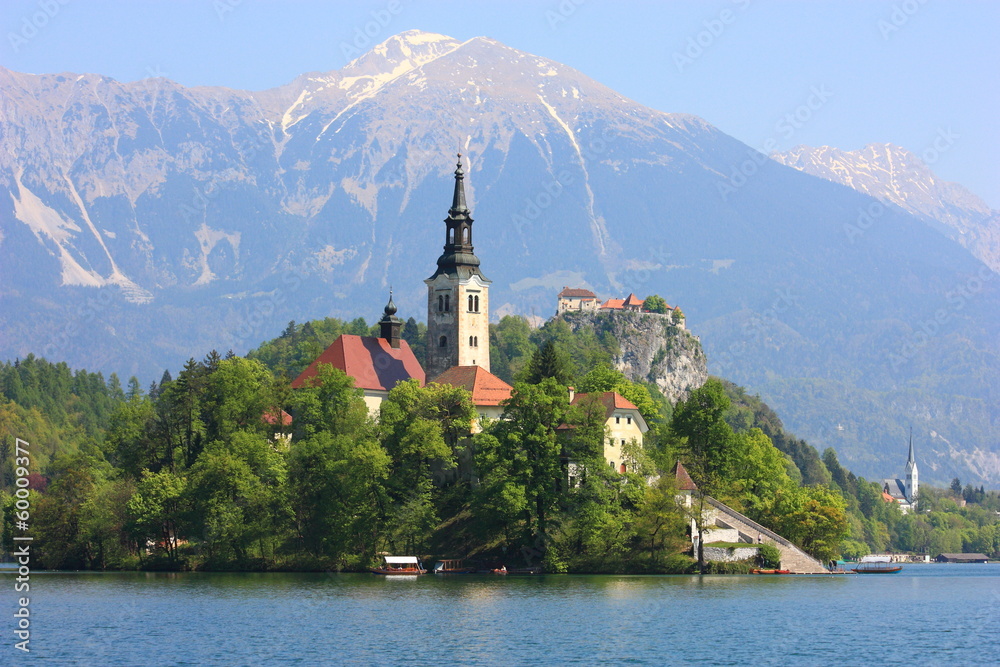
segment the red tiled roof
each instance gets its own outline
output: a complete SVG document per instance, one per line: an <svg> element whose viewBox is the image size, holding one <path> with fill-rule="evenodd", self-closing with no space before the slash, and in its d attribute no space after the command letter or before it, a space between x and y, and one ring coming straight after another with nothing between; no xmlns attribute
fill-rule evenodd
<svg viewBox="0 0 1000 667"><path fill-rule="evenodd" d="M291 387L296 388L307 386L306 382L317 375L319 364L325 363L341 370L354 379L356 388L389 391L400 382L413 378L417 379L422 387L425 383L425 373L405 340L400 340L400 348L392 348L387 340L382 338L342 334L308 367L292 382Z"/></svg>
<svg viewBox="0 0 1000 667"><path fill-rule="evenodd" d="M606 309L622 309L624 305L624 299L609 299L601 305L601 308Z"/></svg>
<svg viewBox="0 0 1000 667"><path fill-rule="evenodd" d="M882 497L885 502L898 502L896 498L884 491L882 493Z"/></svg>
<svg viewBox="0 0 1000 667"><path fill-rule="evenodd" d="M677 484L677 490L684 491L693 491L697 490L697 487L681 462L677 462L675 469L675 477Z"/></svg>
<svg viewBox="0 0 1000 667"><path fill-rule="evenodd" d="M609 391L601 394L598 399L604 406L606 410L606 418L610 418L616 409L628 409L638 411L638 407L616 392ZM570 405L576 405L593 395L585 393L576 393Z"/></svg>
<svg viewBox="0 0 1000 667"><path fill-rule="evenodd" d="M634 293L630 293L623 302L623 306L634 306L641 307L645 301L636 297L635 297Z"/></svg>
<svg viewBox="0 0 1000 667"><path fill-rule="evenodd" d="M463 387L472 394L473 403L478 406L497 406L504 400L509 399L513 388L502 380L479 366L453 366L432 381L438 384L447 384L458 387Z"/></svg>
<svg viewBox="0 0 1000 667"><path fill-rule="evenodd" d="M279 410L278 413L272 412L267 412L262 415L262 421L270 425L282 425L286 426L291 425L293 420L292 416L283 410Z"/></svg>
<svg viewBox="0 0 1000 667"><path fill-rule="evenodd" d="M564 287L562 291L557 296L561 298L564 297L570 297L589 298L596 299L596 295L592 292L585 289Z"/></svg>

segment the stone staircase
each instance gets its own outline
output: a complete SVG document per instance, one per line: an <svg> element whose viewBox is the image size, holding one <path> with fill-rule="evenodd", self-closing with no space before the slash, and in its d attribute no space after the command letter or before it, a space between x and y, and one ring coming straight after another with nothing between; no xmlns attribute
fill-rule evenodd
<svg viewBox="0 0 1000 667"><path fill-rule="evenodd" d="M771 544L778 548L781 553L781 567L797 574L811 574L828 573L827 568L818 560L808 554L788 540L775 533L713 498L706 496L706 503L723 516L726 523L731 525L756 543L759 537L763 543Z"/></svg>

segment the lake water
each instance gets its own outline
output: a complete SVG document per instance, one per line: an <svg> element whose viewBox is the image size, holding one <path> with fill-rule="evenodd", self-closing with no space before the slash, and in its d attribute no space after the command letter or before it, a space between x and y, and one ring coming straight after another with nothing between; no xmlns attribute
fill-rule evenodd
<svg viewBox="0 0 1000 667"><path fill-rule="evenodd" d="M2 575L2 664L103 665L157 665L388 664L424 665L635 664L784 664L969 665L1000 664L1000 565L930 565L910 565L896 575L788 576L424 576L407 579L360 574L53 573L31 574L31 655L14 650L12 577Z"/></svg>

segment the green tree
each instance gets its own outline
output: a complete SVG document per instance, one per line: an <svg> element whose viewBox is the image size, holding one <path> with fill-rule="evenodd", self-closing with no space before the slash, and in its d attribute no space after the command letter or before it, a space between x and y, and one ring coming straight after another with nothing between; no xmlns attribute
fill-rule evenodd
<svg viewBox="0 0 1000 667"><path fill-rule="evenodd" d="M705 525L705 496L717 494L725 489L736 462L736 441L732 429L723 417L731 404L720 381L711 377L703 386L691 392L688 399L678 404L674 411L670 427L675 440L676 455L682 461L699 490L695 503L694 518L698 535L698 560L700 572L705 573L703 540Z"/></svg>
<svg viewBox="0 0 1000 667"><path fill-rule="evenodd" d="M572 373L569 360L553 340L548 340L535 352L525 371L524 380L530 384L540 384L543 380L551 378L559 384L566 385L571 381Z"/></svg>
<svg viewBox="0 0 1000 667"><path fill-rule="evenodd" d="M643 308L649 312L663 314L667 312L668 305L662 297L656 294L654 294L647 297L644 301Z"/></svg>

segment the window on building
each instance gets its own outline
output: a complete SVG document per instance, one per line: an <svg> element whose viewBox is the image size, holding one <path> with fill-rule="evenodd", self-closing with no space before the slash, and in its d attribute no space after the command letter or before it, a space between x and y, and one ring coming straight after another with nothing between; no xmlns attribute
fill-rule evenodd
<svg viewBox="0 0 1000 667"><path fill-rule="evenodd" d="M477 295L475 296L474 297L474 312L479 312L479 296Z"/></svg>
<svg viewBox="0 0 1000 667"><path fill-rule="evenodd" d="M448 346L447 345L447 337L445 336L440 336L439 341L439 347L443 348Z"/></svg>
<svg viewBox="0 0 1000 667"><path fill-rule="evenodd" d="M616 461L610 461L610 465L613 470L616 467L615 462Z"/></svg>
<svg viewBox="0 0 1000 667"><path fill-rule="evenodd" d="M469 345L470 347L474 346L474 338L475 337L471 336L469 338Z"/></svg>
<svg viewBox="0 0 1000 667"><path fill-rule="evenodd" d="M617 415L615 417L615 422L616 424L620 424L620 417L621 416Z"/></svg>
<svg viewBox="0 0 1000 667"><path fill-rule="evenodd" d="M444 294L444 311L449 313L450 309L450 295L446 294L445 296Z"/></svg>
<svg viewBox="0 0 1000 667"><path fill-rule="evenodd" d="M473 312L474 312L474 300L472 295L468 295L468 311Z"/></svg>
<svg viewBox="0 0 1000 667"><path fill-rule="evenodd" d="M441 312L444 310L444 300L443 295L439 295L438 300L438 311Z"/></svg>
<svg viewBox="0 0 1000 667"><path fill-rule="evenodd" d="M621 445L624 447L626 443L625 439L622 439L621 441Z"/></svg>
<svg viewBox="0 0 1000 667"><path fill-rule="evenodd" d="M632 417L631 416L627 416L626 418L627 422L625 422L629 425L631 425L632 421Z"/></svg>
<svg viewBox="0 0 1000 667"><path fill-rule="evenodd" d="M455 237L455 233L454 229L449 229L448 234L448 243L450 244L454 244Z"/></svg>

